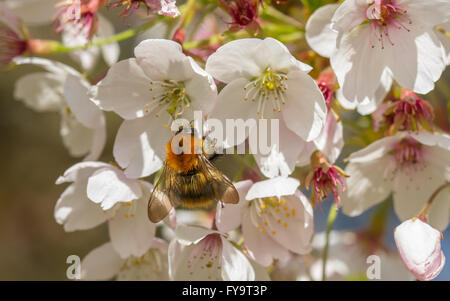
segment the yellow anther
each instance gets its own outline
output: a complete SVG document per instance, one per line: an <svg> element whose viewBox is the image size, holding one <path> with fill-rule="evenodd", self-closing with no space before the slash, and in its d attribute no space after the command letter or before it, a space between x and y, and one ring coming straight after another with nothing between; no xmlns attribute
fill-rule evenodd
<svg viewBox="0 0 450 301"><path fill-rule="evenodd" d="M268 222L266 220L264 223L265 226L268 226Z"/></svg>
<svg viewBox="0 0 450 301"><path fill-rule="evenodd" d="M285 222L283 226L286 228L287 228L288 224Z"/></svg>
<svg viewBox="0 0 450 301"><path fill-rule="evenodd" d="M295 209L292 209L292 214L294 217L296 213Z"/></svg>
<svg viewBox="0 0 450 301"><path fill-rule="evenodd" d="M272 234L275 235L276 233L276 231L272 231Z"/></svg>

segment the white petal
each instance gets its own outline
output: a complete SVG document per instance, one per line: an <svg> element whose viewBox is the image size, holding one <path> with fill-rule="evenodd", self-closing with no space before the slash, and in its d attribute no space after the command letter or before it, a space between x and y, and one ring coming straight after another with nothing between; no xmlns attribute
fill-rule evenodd
<svg viewBox="0 0 450 301"><path fill-rule="evenodd" d="M240 135L234 135L234 131L226 130L227 120L235 121L240 119L250 126L252 125L251 121L254 121L257 115L256 112L257 111L255 103L250 100L245 101L245 92L244 88L248 81L242 78L238 78L227 85L223 88L217 98L217 102L209 117L220 121L224 128L225 132L225 136L217 137L212 132L209 138L214 139L215 137L218 141L218 145L223 145L230 146L239 145L244 142L248 135L249 129ZM209 120L206 124L212 125ZM217 133L222 136L224 133Z"/></svg>
<svg viewBox="0 0 450 301"><path fill-rule="evenodd" d="M299 61L293 56L285 45L277 40L269 37L263 40L255 47L253 55L250 59L255 60L261 70L265 70L269 67L273 70L288 73L292 71L302 71L307 73L311 71L312 67Z"/></svg>
<svg viewBox="0 0 450 301"><path fill-rule="evenodd" d="M142 69L147 76L153 80L162 80L169 79L177 81L183 81L192 77L194 72L192 69L191 63L187 56L183 54L181 46L179 43L170 40L160 39L149 39L143 41L136 47L134 51L137 63Z"/></svg>
<svg viewBox="0 0 450 301"><path fill-rule="evenodd" d="M437 133L439 132L432 133L424 131L419 131L421 132L414 132L410 134L412 137L421 143L430 146L438 146L447 150L450 150L450 135L443 133Z"/></svg>
<svg viewBox="0 0 450 301"><path fill-rule="evenodd" d="M246 196L246 200L254 200L252 199L271 197L273 196L278 197L288 195L293 195L300 183L297 179L291 178L278 177L276 178L270 179L254 183L252 187L249 190Z"/></svg>
<svg viewBox="0 0 450 301"><path fill-rule="evenodd" d="M98 247L93 250L87 255L83 259L81 263L81 279L90 281L95 280L108 280L112 278L117 275L125 261L119 257L119 256L113 248L111 243L109 242Z"/></svg>
<svg viewBox="0 0 450 301"><path fill-rule="evenodd" d="M242 231L244 238L244 245L250 257L263 266L269 266L273 261L275 259L281 260L289 256L289 251L269 237L270 234L262 233L257 228L257 219L254 215L254 209L248 208L243 215L242 227Z"/></svg>
<svg viewBox="0 0 450 301"><path fill-rule="evenodd" d="M74 165L65 171L64 174L57 179L56 184L60 184L69 182L73 182L79 180L87 180L90 175L96 170L103 167L109 166L109 164L101 162L82 162Z"/></svg>
<svg viewBox="0 0 450 301"><path fill-rule="evenodd" d="M217 233L217 231L215 231L201 227L195 226L191 226L179 225L176 230L176 235L177 239L180 243L188 245L192 244L196 244L208 235L213 233Z"/></svg>
<svg viewBox="0 0 450 301"><path fill-rule="evenodd" d="M192 111L199 110L205 115L208 115L214 106L216 101L217 95L217 88L215 84L214 80L211 76L198 66L196 62L189 56L189 61L191 65L191 68L195 71L190 79L185 82L185 87L186 93L189 97L191 101L190 108ZM183 115L184 119L189 117L184 117L184 113Z"/></svg>
<svg viewBox="0 0 450 301"><path fill-rule="evenodd" d="M234 40L222 46L214 53L210 55L206 63L206 71L218 80L225 83L229 83L240 78L250 79L261 74L265 70L260 68L254 59L256 47L263 41L259 39L248 39L242 39Z"/></svg>
<svg viewBox="0 0 450 301"><path fill-rule="evenodd" d="M106 76L95 88L91 89L91 98L100 108L106 111L113 111L125 119L133 119L138 117L142 117L146 114L146 109L145 105L151 101L152 97L150 90L150 80L145 74L139 65L137 64L135 59L127 59L114 64L109 70Z"/></svg>
<svg viewBox="0 0 450 301"><path fill-rule="evenodd" d="M419 20L424 23L431 27L450 20L450 3L446 0L409 0L407 4L408 14L412 20Z"/></svg>
<svg viewBox="0 0 450 301"><path fill-rule="evenodd" d="M60 76L46 72L38 72L29 74L22 77L15 83L14 94L15 98L24 102L29 107L39 112L54 111L58 111L64 103L64 98L62 97L63 87L63 80Z"/></svg>
<svg viewBox="0 0 450 301"><path fill-rule="evenodd" d="M90 145L90 151L87 156L83 158L83 161L89 161L98 160L102 153L105 145L107 136L106 133L106 122L103 114L99 117L101 117L101 126L93 131L92 139Z"/></svg>
<svg viewBox="0 0 450 301"><path fill-rule="evenodd" d="M247 206L247 202L245 199L245 197L253 183L251 180L245 180L234 184L234 185L239 194L239 204L227 204L218 202L217 206L216 215L216 225L219 231L223 233L226 233L233 230L238 227L241 223L244 208Z"/></svg>
<svg viewBox="0 0 450 301"><path fill-rule="evenodd" d="M251 264L246 256L241 252L235 248L232 244L222 237L222 276L223 280L228 281L251 281L255 280L255 273Z"/></svg>
<svg viewBox="0 0 450 301"><path fill-rule="evenodd" d="M424 31L422 27L414 26L409 26L409 32L402 29L391 28L389 33L394 45L387 43L385 50L385 57L388 61L388 65L393 74L393 76L398 83L404 87L412 90L417 93L426 94L434 88L434 82L439 79L445 67L444 49L433 31Z"/></svg>
<svg viewBox="0 0 450 301"><path fill-rule="evenodd" d="M156 118L151 116L132 120L125 120L120 127L115 140L113 151L114 158L121 167L125 169L126 176L132 178L138 178L147 176L159 170L163 166L162 159L166 157L164 150L171 137L171 133L169 129L162 126L161 121ZM149 141L153 141L151 145Z"/></svg>
<svg viewBox="0 0 450 301"><path fill-rule="evenodd" d="M379 47L372 47L373 43L370 42L371 35L369 25L362 25L361 27L343 35L340 45L330 58L330 62L342 91L345 98L352 102L362 103L366 98L374 95L381 82L381 77L386 65L386 52Z"/></svg>
<svg viewBox="0 0 450 301"><path fill-rule="evenodd" d="M103 210L108 210L118 203L127 203L142 197L142 192L141 187L138 181L127 178L121 170L113 166L109 166L95 171L89 178L87 188L87 195L89 199L95 203L100 204Z"/></svg>
<svg viewBox="0 0 450 301"><path fill-rule="evenodd" d="M117 212L113 219L109 220L109 234L114 248L122 258L127 258L132 255L138 257L142 256L152 245L156 229L156 225L151 222L148 218L147 210L148 200L150 196L150 191L146 185L142 185L142 189L145 189L144 193L141 199L135 200L131 206L136 206L130 210L129 206L122 206Z"/></svg>
<svg viewBox="0 0 450 301"><path fill-rule="evenodd" d="M283 247L293 252L300 254L306 254L310 252L312 248L311 241L314 233L313 210L308 199L298 190L291 196L286 196L281 199L286 202L276 210L275 208L269 208L267 214L264 218L265 223L261 223L261 227L265 230L266 235L270 236L274 240Z"/></svg>
<svg viewBox="0 0 450 301"><path fill-rule="evenodd" d="M75 115L70 112L72 111L65 109L61 109L61 126L60 133L62 137L64 145L68 149L71 156L78 157L85 155L90 152L94 138L94 134L96 134L97 129L92 129L85 126L76 119Z"/></svg>
<svg viewBox="0 0 450 301"><path fill-rule="evenodd" d="M420 163L413 167L405 167L399 170L395 179L394 186L394 193L393 197L394 201L394 208L401 221L404 221L417 215L437 188L445 183L445 177L446 171L445 167L440 164L438 165L425 162L423 167ZM433 203L432 206L437 206L439 207L433 210L448 210L448 204ZM438 226L446 226L442 220L438 220ZM449 190L441 192L443 194L449 196L448 191ZM430 219L430 224L434 225L434 220Z"/></svg>
<svg viewBox="0 0 450 301"><path fill-rule="evenodd" d="M343 212L347 215L354 216L361 214L361 213L374 205L383 201L389 196L392 190L392 175L386 172L393 159L389 156L384 156L368 161L359 163L351 161L346 167L345 171L350 177L346 179L346 191L340 194L342 199Z"/></svg>
<svg viewBox="0 0 450 301"><path fill-rule="evenodd" d="M69 74L64 85L64 96L71 111L75 116L83 125L92 129L98 128L102 126L102 116L103 114L99 108L89 99L88 92L90 87L82 78L73 76Z"/></svg>
<svg viewBox="0 0 450 301"><path fill-rule="evenodd" d="M326 57L330 57L335 50L336 41L338 33L331 29L331 20L338 6L337 4L329 4L321 7L314 11L314 12L309 18L306 25L306 32L305 37L308 43L313 50L322 56Z"/></svg>
<svg viewBox="0 0 450 301"><path fill-rule="evenodd" d="M364 22L366 18L365 12L367 8L367 1L363 0L346 0L339 6L334 15L332 19L332 28L342 33L347 32Z"/></svg>
<svg viewBox="0 0 450 301"><path fill-rule="evenodd" d="M392 150L394 145L398 142L404 137L403 133L399 133L393 136L385 137L377 140L366 147L362 149L351 154L348 158L349 161L355 163L362 163L372 161L385 156Z"/></svg>
<svg viewBox="0 0 450 301"><path fill-rule="evenodd" d="M266 177L271 178L279 176L287 177L293 172L298 158L306 146L307 142L302 139L292 131L288 129L282 118L279 122L279 130L278 145L273 144L269 154L263 154L258 150L254 150L251 143L250 145L250 149L254 155L255 160L260 170ZM254 135L258 135L257 129L261 127L255 127L250 132L250 136ZM267 134L271 133L271 128L267 127ZM269 137L266 141L270 141Z"/></svg>
<svg viewBox="0 0 450 301"><path fill-rule="evenodd" d="M69 186L61 195L56 204L54 212L54 216L57 223L64 225L64 230L67 232L90 229L95 227L107 220L108 216L100 207L89 200L86 196L86 181L80 181Z"/></svg>
<svg viewBox="0 0 450 301"><path fill-rule="evenodd" d="M441 271L445 263L445 258L441 248L441 241L442 233L419 219L413 220L407 220L395 229L394 234L395 241L400 255L407 268L412 272L417 279L426 281L435 278Z"/></svg>
<svg viewBox="0 0 450 301"><path fill-rule="evenodd" d="M332 113L328 113L325 125L321 133L318 138L313 141L318 150L319 150L326 156L330 163L334 163L339 156L344 145L343 132L343 127L342 122L338 122Z"/></svg>
<svg viewBox="0 0 450 301"><path fill-rule="evenodd" d="M299 71L296 71L288 73L287 88L285 96L286 100L286 104L281 108L281 112L287 127L303 139L307 141L310 141L316 138L320 133L325 123L327 109L325 103L323 96L316 83L310 76L303 72Z"/></svg>

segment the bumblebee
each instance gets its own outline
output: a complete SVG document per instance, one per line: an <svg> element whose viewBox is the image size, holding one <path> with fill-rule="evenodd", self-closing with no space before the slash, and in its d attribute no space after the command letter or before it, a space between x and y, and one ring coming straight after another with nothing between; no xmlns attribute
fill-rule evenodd
<svg viewBox="0 0 450 301"><path fill-rule="evenodd" d="M237 204L239 200L239 195L231 181L213 165L209 160L217 155L214 155L208 159L205 154L203 145L205 140L196 136L192 128L187 131L179 131L169 142L166 146L167 157L161 174L151 194L148 205L148 215L150 220L155 224L165 218L173 207L181 206L187 208L206 208L211 206L215 200L225 203Z"/></svg>

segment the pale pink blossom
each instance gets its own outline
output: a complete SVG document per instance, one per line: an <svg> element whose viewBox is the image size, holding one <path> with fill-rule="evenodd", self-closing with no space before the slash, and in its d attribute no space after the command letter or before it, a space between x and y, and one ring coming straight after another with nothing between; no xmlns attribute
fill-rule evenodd
<svg viewBox="0 0 450 301"><path fill-rule="evenodd" d="M305 254L311 252L311 241L314 230L313 219L313 210L307 198L297 189L300 183L297 179L279 177L254 183L250 179L234 184L240 195L239 204L233 205L225 204L217 206L216 221L218 229L223 232L228 232L242 225L244 245L250 257L263 266L269 266L274 259L283 260L287 258L289 251L299 254Z"/></svg>
<svg viewBox="0 0 450 301"><path fill-rule="evenodd" d="M421 220L420 218L413 218L405 221L400 225L394 229L394 238L400 255L407 269L419 280L426 281L431 280L438 276L444 267L445 261L445 256L441 249L441 245L442 233Z"/></svg>
<svg viewBox="0 0 450 301"><path fill-rule="evenodd" d="M450 2L443 0L435 0L431 1L417 0L346 0L340 5L326 5L317 10L311 17L306 28L306 36L310 46L320 54L330 58L331 65L336 74L340 87L342 101L338 98L343 105L349 107L357 107L362 114L370 114L383 99L390 87L394 78L400 85L415 92L424 94L433 89L435 83L440 77L445 67L444 49L433 30L434 26L448 21L450 17Z"/></svg>
<svg viewBox="0 0 450 301"><path fill-rule="evenodd" d="M224 234L218 231L195 226L189 226L179 225L176 230L176 237L171 242L169 246L169 275L172 280L196 281L200 280L207 281L213 280L238 281L251 281L259 279L265 275L259 276L256 271L265 273L260 269L255 270L250 260L241 251L234 247Z"/></svg>
<svg viewBox="0 0 450 301"><path fill-rule="evenodd" d="M145 181L127 178L118 167L101 162L82 162L73 166L57 179L56 184L71 183L61 195L56 204L54 215L57 222L64 226L64 230L68 232L90 229L108 221L108 227L112 245L118 254L123 258L127 258L132 255L138 257L142 256L151 245L157 226L149 221L147 213L148 202L153 186Z"/></svg>
<svg viewBox="0 0 450 301"><path fill-rule="evenodd" d="M114 278L119 281L168 281L168 256L167 258L168 244L162 239L154 238L148 250L140 256L131 255L126 258L122 258L114 248L111 242L106 243L94 249L87 255L83 259L81 263L81 279L90 281L95 280L109 280Z"/></svg>
<svg viewBox="0 0 450 301"><path fill-rule="evenodd" d="M393 192L394 209L401 220L406 220L418 214L427 201L439 186L450 180L450 136L440 133L432 133L420 131L411 133L403 132L377 140L363 149L351 154L348 159L349 163L344 171L350 176L347 180L347 190L341 194L344 213L351 216L358 215L369 208L383 201ZM450 205L449 196L450 190L446 189L440 193L430 207L429 214L429 221L432 226L442 230L448 226Z"/></svg>

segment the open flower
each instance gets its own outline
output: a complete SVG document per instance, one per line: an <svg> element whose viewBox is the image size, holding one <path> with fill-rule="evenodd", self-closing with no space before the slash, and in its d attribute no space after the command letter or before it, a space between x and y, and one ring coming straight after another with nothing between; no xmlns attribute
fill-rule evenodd
<svg viewBox="0 0 450 301"><path fill-rule="evenodd" d="M274 259L284 260L288 257L289 251L299 254L305 254L311 252L311 241L314 230L313 219L313 210L307 198L297 189L300 183L296 179L280 177L255 183L249 180L234 184L240 195L240 203L235 205L224 204L217 207L217 226L220 231L227 232L241 226L244 239L244 246L252 259L264 266L270 265Z"/></svg>
<svg viewBox="0 0 450 301"><path fill-rule="evenodd" d="M44 72L38 72L29 74L22 77L15 83L14 97L22 101L29 107L39 112L59 112L62 118L61 123L61 134L64 144L69 151L71 155L77 157L85 155L87 156L83 159L87 161L98 159L102 152L106 139L106 125L104 116L102 111L89 99L88 92L91 86L79 72L68 66L61 63L40 58L25 58L21 57L14 60L15 64L30 64L38 66L44 69Z"/></svg>
<svg viewBox="0 0 450 301"><path fill-rule="evenodd" d="M442 233L429 225L418 218L407 220L394 229L394 238L400 255L407 269L418 279L424 281L432 280L439 275L443 268L445 263L445 257L441 249L441 245Z"/></svg>
<svg viewBox="0 0 450 301"><path fill-rule="evenodd" d="M445 67L445 59L442 45L433 31L433 26L449 21L450 2L440 0L425 1L373 0L364 1L352 0L347 0L340 5L328 5L319 9L313 14L308 22L307 31L307 39L312 48L321 54L330 58L331 65L336 74L343 96L350 104L359 105L372 103L372 113L374 108L373 103L379 103L382 99L383 90L390 86L394 78L402 86L419 93L426 93L433 89L434 82L438 80Z"/></svg>
<svg viewBox="0 0 450 301"><path fill-rule="evenodd" d="M72 183L61 195L55 207L55 218L58 223L63 225L66 232L89 229L108 221L109 233L113 247L122 258L127 258L132 255L140 258L151 246L156 228L155 224L150 222L147 215L147 205L153 186L147 182L127 178L119 168L102 162L83 162L70 167L55 183L60 184L68 182Z"/></svg>
<svg viewBox="0 0 450 301"><path fill-rule="evenodd" d="M283 121L288 129L301 138L307 141L315 139L320 133L324 125L327 110L323 96L315 81L306 73L311 71L311 67L295 59L283 44L273 38L259 39L248 38L233 41L224 45L208 58L206 69L214 78L227 84L219 94L216 107L210 116L224 122L227 119L242 119L246 120L250 118L279 119ZM228 136L224 144L231 145L239 145L244 141L232 141Z"/></svg>
<svg viewBox="0 0 450 301"><path fill-rule="evenodd" d="M198 110L204 113L209 112L214 103L216 95L216 87L211 76L198 66L193 59L183 54L181 45L170 40L154 39L142 41L135 49L135 58L128 59L114 64L108 72L105 78L91 91L93 99L103 110L115 112L125 119L118 132L113 150L115 159L121 167L125 168L127 176L136 178L149 175L161 168L162 160L165 156L165 146L171 138L170 123L177 118L193 119L193 111Z"/></svg>
<svg viewBox="0 0 450 301"><path fill-rule="evenodd" d="M400 132L395 135L380 139L361 150L351 154L348 159L349 163L344 171L351 176L347 180L347 190L341 194L344 214L353 216L358 215L370 207L385 200L393 192L394 209L401 220L406 220L415 215L420 211L437 187L450 180L450 136L440 133L418 132L408 133ZM439 229L444 229L448 226L450 205L449 196L449 189L439 194L431 206L429 212L429 218L430 224Z"/></svg>
<svg viewBox="0 0 450 301"><path fill-rule="evenodd" d="M205 280L246 281L250 281L257 280L255 271L250 261L242 252L235 248L221 232L200 227L179 225L176 230L176 238L172 240L169 246L169 275L172 280L182 280L187 281Z"/></svg>
<svg viewBox="0 0 450 301"><path fill-rule="evenodd" d="M169 280L168 273L168 259L167 255L168 245L165 241L154 237L150 248L141 256L134 256L132 255L127 258L122 258L115 250L110 242L98 247L90 252L81 262L81 280L109 280L114 277L119 281L165 281Z"/></svg>
<svg viewBox="0 0 450 301"><path fill-rule="evenodd" d="M123 12L119 15L127 16L131 15L134 11L138 9L143 5L150 11L155 12L160 15L164 15L172 17L177 17L180 13L176 5L176 0L118 0L110 4L111 7L124 7Z"/></svg>

